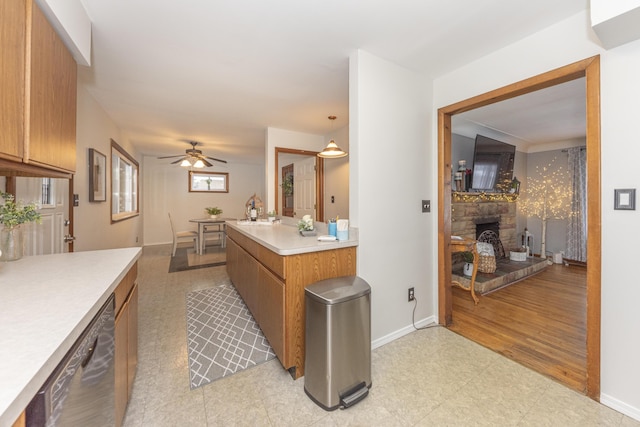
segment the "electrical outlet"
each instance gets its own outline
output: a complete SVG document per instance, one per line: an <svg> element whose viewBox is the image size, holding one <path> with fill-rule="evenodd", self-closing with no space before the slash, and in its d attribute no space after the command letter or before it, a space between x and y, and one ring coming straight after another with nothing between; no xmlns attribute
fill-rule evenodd
<svg viewBox="0 0 640 427"><path fill-rule="evenodd" d="M414 287L412 287L408 289L408 301L410 302L414 300L415 299L414 292Z"/></svg>

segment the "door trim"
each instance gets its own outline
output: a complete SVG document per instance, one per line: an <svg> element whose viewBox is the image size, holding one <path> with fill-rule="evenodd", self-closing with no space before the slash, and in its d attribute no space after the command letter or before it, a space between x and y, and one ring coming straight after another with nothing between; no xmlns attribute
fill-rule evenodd
<svg viewBox="0 0 640 427"><path fill-rule="evenodd" d="M279 187L279 153L296 154L306 156L316 156L316 219L317 222L324 222L324 159L321 157L317 157L318 152L298 149L275 147L275 161L274 184L274 189L275 205L277 208L279 201L278 193Z"/></svg>
<svg viewBox="0 0 640 427"><path fill-rule="evenodd" d="M590 190L587 205L588 238L587 243L588 262L587 267L587 319L586 358L587 386L586 395L598 402L600 397L601 285L601 175L600 160L601 156L600 123L600 56L597 55L456 103L442 108L438 109L438 280L438 322L446 326L452 322L451 258L450 242L451 224L451 116L549 87L584 77L586 81L586 113L587 179Z"/></svg>

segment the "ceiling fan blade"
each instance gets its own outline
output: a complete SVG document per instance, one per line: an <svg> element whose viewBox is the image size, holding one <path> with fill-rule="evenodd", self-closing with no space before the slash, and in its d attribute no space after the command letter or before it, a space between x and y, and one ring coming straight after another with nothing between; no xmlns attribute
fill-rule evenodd
<svg viewBox="0 0 640 427"><path fill-rule="evenodd" d="M157 159L166 159L171 158L182 157L185 155L176 155L172 156L165 156L157 157Z"/></svg>
<svg viewBox="0 0 640 427"><path fill-rule="evenodd" d="M202 158L204 157L200 158L207 167L212 167L213 165L204 158Z"/></svg>
<svg viewBox="0 0 640 427"><path fill-rule="evenodd" d="M170 163L172 164L176 164L181 162L186 159L188 158L185 156L181 156L183 157L179 159L172 162Z"/></svg>
<svg viewBox="0 0 640 427"><path fill-rule="evenodd" d="M227 163L227 161L211 157L207 156L206 155L207 159L209 159L215 161L221 162L223 163Z"/></svg>

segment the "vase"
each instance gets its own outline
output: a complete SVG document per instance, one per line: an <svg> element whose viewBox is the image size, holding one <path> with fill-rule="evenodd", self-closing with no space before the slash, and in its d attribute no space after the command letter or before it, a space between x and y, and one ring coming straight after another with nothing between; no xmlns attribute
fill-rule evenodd
<svg viewBox="0 0 640 427"><path fill-rule="evenodd" d="M0 232L0 261L13 261L21 259L24 254L24 243L22 229L18 226L8 228L3 228Z"/></svg>
<svg viewBox="0 0 640 427"><path fill-rule="evenodd" d="M473 273L473 263L471 263L465 262L464 266L463 267L463 272L464 276L471 277Z"/></svg>
<svg viewBox="0 0 640 427"><path fill-rule="evenodd" d="M213 219L217 219L217 215L210 215L210 218Z"/></svg>

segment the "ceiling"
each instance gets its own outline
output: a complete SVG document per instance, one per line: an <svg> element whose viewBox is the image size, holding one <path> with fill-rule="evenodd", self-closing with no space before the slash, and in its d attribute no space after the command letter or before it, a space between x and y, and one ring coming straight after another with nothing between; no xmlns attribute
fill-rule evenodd
<svg viewBox="0 0 640 427"><path fill-rule="evenodd" d="M555 146L559 147L584 145L586 134L586 81L584 77L575 80L463 113L452 117L452 132L474 139L479 134L515 145L520 152L537 151L542 147L549 150Z"/></svg>
<svg viewBox="0 0 640 427"><path fill-rule="evenodd" d="M130 141L145 155L165 155L180 154L189 147L187 140L201 141L204 154L236 162L263 164L266 128L273 127L321 135L329 133L333 128L327 116L336 114L335 129L348 125L348 57L358 48L431 78L435 78L587 8L589 0L482 0L421 0L401 0L393 2L373 0L237 0L233 1L203 0L170 1L166 0L81 0L92 22L92 68L80 67L80 80ZM501 128L506 123L480 116L469 119ZM507 131L526 139L530 138L524 130L511 129Z"/></svg>

